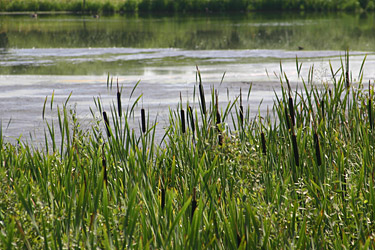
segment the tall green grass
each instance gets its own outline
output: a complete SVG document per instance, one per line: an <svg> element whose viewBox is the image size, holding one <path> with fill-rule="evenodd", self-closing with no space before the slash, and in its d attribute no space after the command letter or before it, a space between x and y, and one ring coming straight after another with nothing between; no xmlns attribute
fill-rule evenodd
<svg viewBox="0 0 375 250"><path fill-rule="evenodd" d="M203 93L207 90L197 68L197 83L192 104L182 99L169 113L169 125L161 142L155 138L157 124L139 103L141 96L132 96L139 82L130 93L122 93L121 88L112 89L112 81L108 80L107 87L116 97L108 109L99 98L94 99L93 126L88 130L81 127L75 113L69 111L67 101L55 110L58 117L56 123L46 120L45 148L38 148L21 141L16 145L5 142L0 133L0 248L55 249L67 248L140 249L257 249L305 249L349 248L364 249L374 248L375 218L374 168L373 83L364 83L362 69L356 82L349 77L349 60L343 59L342 67L333 71L330 82L314 82L312 67L308 79L299 78L302 88L293 90L284 72L280 72L281 93L275 96L274 109L251 120L248 106L244 106L242 93L226 106L219 106L218 96L213 88L210 96Z"/></svg>

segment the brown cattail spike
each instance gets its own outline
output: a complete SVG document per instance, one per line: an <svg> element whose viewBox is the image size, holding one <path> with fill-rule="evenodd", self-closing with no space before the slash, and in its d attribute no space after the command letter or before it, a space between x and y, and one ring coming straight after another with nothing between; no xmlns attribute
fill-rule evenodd
<svg viewBox="0 0 375 250"><path fill-rule="evenodd" d="M191 216L191 220L193 219L194 213L197 207L196 192L196 191L194 187L193 192L192 205Z"/></svg>
<svg viewBox="0 0 375 250"><path fill-rule="evenodd" d="M319 142L319 138L316 132L314 132L314 138L315 148L317 163L318 166L321 166L321 155Z"/></svg>
<svg viewBox="0 0 375 250"><path fill-rule="evenodd" d="M287 108L285 107L284 109L285 113L286 123L287 128L289 131L291 127L290 126L290 120Z"/></svg>
<svg viewBox="0 0 375 250"><path fill-rule="evenodd" d="M262 151L265 156L266 154L266 145L265 136L263 132L261 132L261 137L262 147Z"/></svg>
<svg viewBox="0 0 375 250"><path fill-rule="evenodd" d="M122 116L122 112L121 97L121 93L119 89L118 78L117 79L117 98L118 114L120 118Z"/></svg>
<svg viewBox="0 0 375 250"><path fill-rule="evenodd" d="M141 118L142 132L145 133L146 133L146 126L145 115L145 111L142 107L141 112Z"/></svg>
<svg viewBox="0 0 375 250"><path fill-rule="evenodd" d="M237 240L237 247L239 247L242 241L242 239L238 231L237 232L236 236Z"/></svg>
<svg viewBox="0 0 375 250"><path fill-rule="evenodd" d="M165 199L166 193L164 185L163 185L161 189L161 209L163 210L165 206Z"/></svg>
<svg viewBox="0 0 375 250"><path fill-rule="evenodd" d="M346 65L345 80L347 89L349 89L350 85L349 76L349 52L348 50L345 54L345 67Z"/></svg>
<svg viewBox="0 0 375 250"><path fill-rule="evenodd" d="M223 139L220 129L219 124L221 124L221 116L219 111L218 98L218 94L216 90L216 94L216 122L216 126L218 133L218 144L221 145L222 145L223 141Z"/></svg>
<svg viewBox="0 0 375 250"><path fill-rule="evenodd" d="M195 129L195 125L193 113L191 106L189 106L189 113L188 111L190 118L191 129L194 136Z"/></svg>
<svg viewBox="0 0 375 250"><path fill-rule="evenodd" d="M293 132L292 137L292 142L293 150L294 154L295 164L298 168L299 165L299 156L297 143L296 136Z"/></svg>
<svg viewBox="0 0 375 250"><path fill-rule="evenodd" d="M295 126L295 117L294 108L293 101L292 97L289 97L289 108L290 118L293 126Z"/></svg>
<svg viewBox="0 0 375 250"><path fill-rule="evenodd" d="M216 116L216 123L217 125L221 124L221 116L219 111L217 111Z"/></svg>
<svg viewBox="0 0 375 250"><path fill-rule="evenodd" d="M199 85L199 89L201 104L203 114L206 115L206 105L204 91L203 85L200 81Z"/></svg>
<svg viewBox="0 0 375 250"><path fill-rule="evenodd" d="M103 115L103 117L105 124L108 137L109 137L111 136L110 129L109 121L107 115L107 114L104 110Z"/></svg>
<svg viewBox="0 0 375 250"><path fill-rule="evenodd" d="M221 118L219 110L218 99L218 95L217 91L215 91L216 101L216 123L217 125L221 123Z"/></svg>
<svg viewBox="0 0 375 250"><path fill-rule="evenodd" d="M103 179L106 185L107 185L107 173L106 164L106 160L104 150L104 145L103 143L102 158L102 163L104 174Z"/></svg>
<svg viewBox="0 0 375 250"><path fill-rule="evenodd" d="M181 128L183 135L186 131L185 124L185 113L183 109L180 110L181 122Z"/></svg>
<svg viewBox="0 0 375 250"><path fill-rule="evenodd" d="M343 169L343 172L341 177L342 187L343 192L342 193L342 199L345 199L347 188L347 182L346 178L345 169Z"/></svg>

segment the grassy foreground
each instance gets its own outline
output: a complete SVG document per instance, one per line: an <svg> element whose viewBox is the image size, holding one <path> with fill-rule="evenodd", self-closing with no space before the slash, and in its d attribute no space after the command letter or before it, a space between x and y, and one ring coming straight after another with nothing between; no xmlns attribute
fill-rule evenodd
<svg viewBox="0 0 375 250"><path fill-rule="evenodd" d="M0 138L0 248L53 249L234 249L353 249L375 248L375 209L374 168L375 148L373 85L362 85L363 71L359 72L359 82L352 82L347 56L341 68L332 72L331 83L314 83L312 68L307 80L300 78L300 90L291 89L286 75L281 71L282 94L277 96L272 113L250 120L248 109L241 103L251 92L245 91L226 107L218 107L217 97L214 90L209 101L205 101L204 88L197 70L197 103L179 103L177 110L170 110L170 122L162 144L158 146L155 136L156 121L150 121L146 112L137 105L139 99L124 106L121 90L117 88L117 97L110 110L104 110L100 99L95 99L96 111L91 111L97 122L90 130L81 129L74 112L69 112L66 104L57 110L58 122L47 122L46 148L38 149L27 143L11 144ZM140 114L138 132L127 122L134 119L135 113ZM42 116L49 107L47 97ZM297 62L297 72L303 66ZM108 89L113 84L109 80Z"/></svg>
<svg viewBox="0 0 375 250"><path fill-rule="evenodd" d="M273 10L329 11L346 10L352 11L355 10L375 10L375 0L332 0L328 1L324 0L235 0L110 0L18 0L2 0L0 3L0 11L63 11L84 12L103 12L107 13L116 12L172 12L188 12L229 11Z"/></svg>

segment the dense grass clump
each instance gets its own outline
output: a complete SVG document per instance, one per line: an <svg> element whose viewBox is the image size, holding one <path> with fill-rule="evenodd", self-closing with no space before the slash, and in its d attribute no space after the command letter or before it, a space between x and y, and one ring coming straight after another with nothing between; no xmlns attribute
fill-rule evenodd
<svg viewBox="0 0 375 250"><path fill-rule="evenodd" d="M363 10L375 10L375 4L373 0L333 0L329 1L321 0L232 0L116 0L114 1L104 0L15 0L2 0L0 3L0 11L52 11L103 12L110 13L115 11L136 12L213 12L240 11L263 10L291 10L312 11Z"/></svg>
<svg viewBox="0 0 375 250"><path fill-rule="evenodd" d="M74 112L69 112L66 103L57 110L57 122L47 122L44 150L22 142L16 145L5 142L0 134L0 248L55 249L67 248L144 249L238 249L302 249L306 248L327 249L374 248L375 195L374 182L375 135L373 129L373 86L362 83L363 75L362 69L356 83L350 78L349 69L344 62L341 68L332 72L332 81L320 83L313 82L313 68L307 79L300 78L302 88L293 90L287 77L282 71L280 77L282 92L276 98L272 112L250 120L249 107L243 107L242 93L225 107L220 107L217 95L213 89L210 101L206 102L205 90L198 71L197 103L184 103L182 99L177 108L170 111L169 125L160 144L155 138L157 122L151 121L146 111L137 105L140 97L121 108L121 87L116 90L117 99L109 110L104 110L100 99L95 99L96 111L91 111L96 121L90 130L81 128ZM132 127L130 121L139 119L139 127ZM349 66L349 56L345 62ZM46 99L43 116L46 111Z"/></svg>

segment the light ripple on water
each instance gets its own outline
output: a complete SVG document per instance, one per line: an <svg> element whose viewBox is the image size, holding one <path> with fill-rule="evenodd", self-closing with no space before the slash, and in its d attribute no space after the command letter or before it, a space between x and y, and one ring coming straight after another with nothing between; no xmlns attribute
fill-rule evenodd
<svg viewBox="0 0 375 250"><path fill-rule="evenodd" d="M234 62L238 60L260 58L286 59L305 58L334 57L343 56L344 51L303 51L267 50L199 50L163 49L147 49L125 48L58 48L42 49L37 48L33 49L10 49L0 60L0 66L12 66L33 64L44 65L50 65L57 61L76 62L105 61L105 62L128 61L143 60L143 61L168 58L195 59L205 59L211 62L230 61ZM366 54L366 52L351 52L351 55L357 55Z"/></svg>

